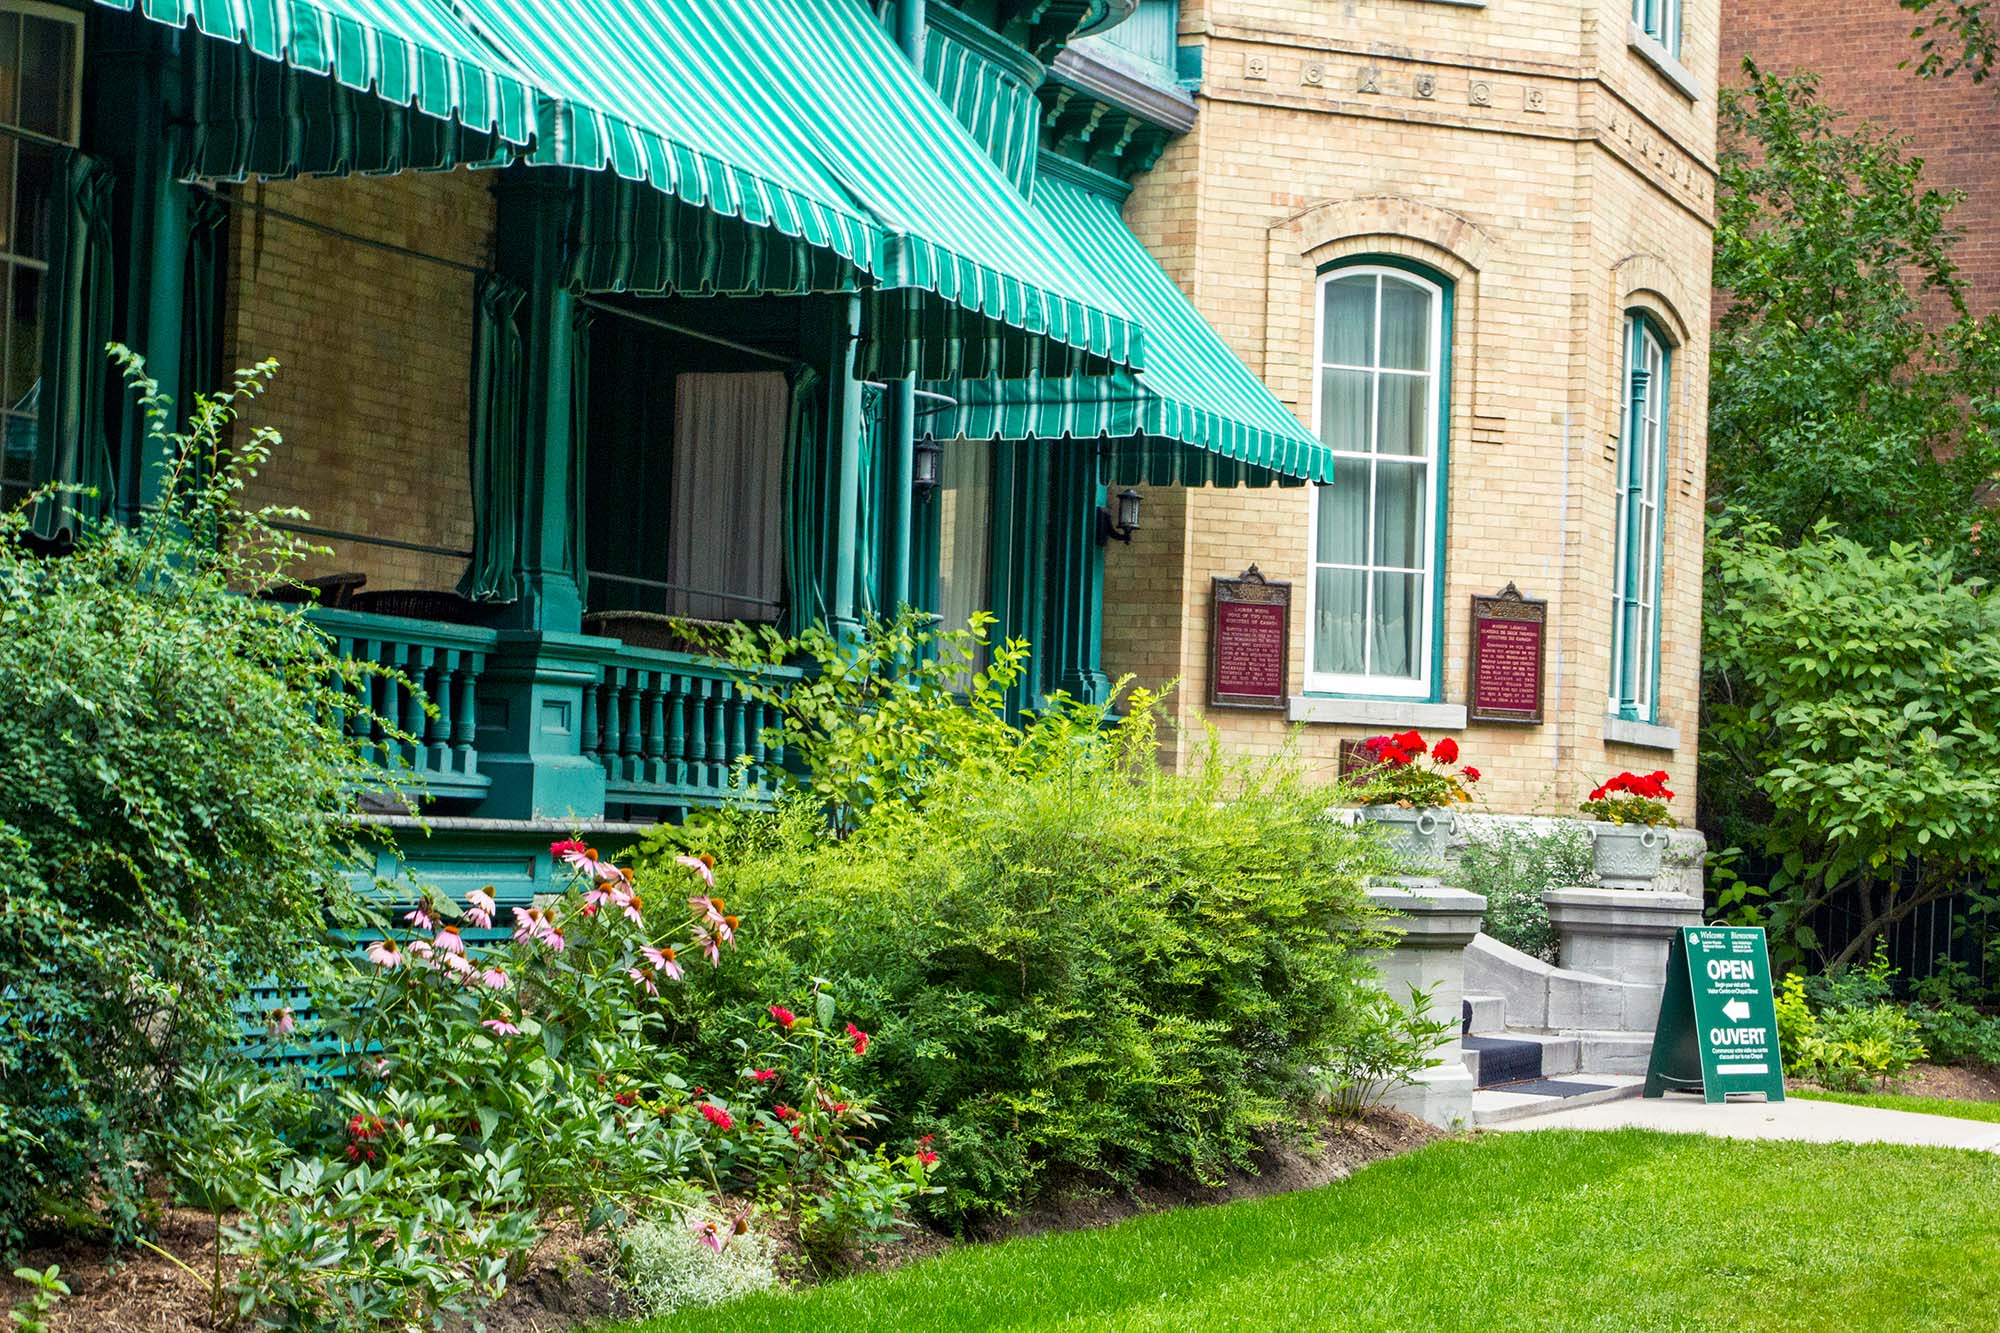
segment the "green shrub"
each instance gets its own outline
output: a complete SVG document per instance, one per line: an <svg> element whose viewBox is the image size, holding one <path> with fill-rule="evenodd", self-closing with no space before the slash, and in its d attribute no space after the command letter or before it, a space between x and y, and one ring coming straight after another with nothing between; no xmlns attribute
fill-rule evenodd
<svg viewBox="0 0 2000 1333"><path fill-rule="evenodd" d="M1542 895L1547 890L1588 884L1594 864L1590 830L1576 820L1551 821L1546 828L1491 822L1474 823L1468 841L1460 850L1456 884L1488 899L1482 931L1498 941L1544 961L1557 962L1559 937L1550 923Z"/></svg>
<svg viewBox="0 0 2000 1333"><path fill-rule="evenodd" d="M1904 1009L1891 1003L1829 1010L1818 1015L1817 1039L1806 1043L1803 1062L1809 1076L1836 1090L1855 1090L1894 1082L1927 1054L1917 1025Z"/></svg>
<svg viewBox="0 0 2000 1333"><path fill-rule="evenodd" d="M699 1033L691 1078L727 1065L769 996L798 1007L817 989L834 994L875 1037L864 1073L887 1121L897 1132L935 1135L937 1210L946 1219L1015 1209L1053 1178L1079 1173L1125 1181L1158 1167L1206 1178L1247 1162L1254 1135L1290 1121L1311 1066L1340 1043L1377 990L1365 957L1371 913L1362 884L1394 866L1379 840L1339 825L1290 758L1252 769L1209 758L1188 775L1160 773L1152 758L1155 719L1142 696L1121 723L1106 728L1103 711L1065 706L1001 734L989 754L930 772L920 805L882 803L844 839L828 838L823 804L810 794L785 798L776 815L734 815L691 830L656 830L639 854L642 870L697 838L716 842L729 909L757 927L740 966L708 977L721 992Z"/></svg>
<svg viewBox="0 0 2000 1333"><path fill-rule="evenodd" d="M123 1238L139 1229L142 1194L137 1165L150 1155L149 1136L190 1114L175 1071L236 1032L233 1006L247 982L272 974L294 979L312 966L325 938L325 913L344 908L358 786L378 779L337 724L364 669L342 662L296 608L237 594L282 578L303 549L268 522L281 511L243 512L236 499L270 452L276 436L231 424L241 403L259 394L275 366L241 372L232 392L199 402L189 435L159 440L169 457L158 505L134 528L88 524L70 552L50 557L29 536L30 503L0 517L0 1032L0 1249L12 1250L40 1206L97 1198ZM135 358L120 354L158 432L165 411Z"/></svg>
<svg viewBox="0 0 2000 1333"><path fill-rule="evenodd" d="M772 1240L752 1229L735 1235L718 1249L699 1239L699 1228L713 1224L722 1235L729 1232L728 1220L719 1215L697 1210L686 1218L648 1219L626 1229L619 1238L621 1274L644 1314L661 1318L682 1309L711 1307L776 1285L776 1247Z"/></svg>
<svg viewBox="0 0 2000 1333"><path fill-rule="evenodd" d="M1417 1075L1444 1062L1432 1053L1458 1031L1459 1015L1432 1016L1432 991L1411 987L1407 1007L1383 992L1358 992L1350 1008L1348 1026L1328 1048L1320 1063L1307 1067L1306 1074L1316 1094L1338 1115L1357 1117L1379 1104L1388 1093L1411 1082Z"/></svg>
<svg viewBox="0 0 2000 1333"><path fill-rule="evenodd" d="M2000 1015L1986 1014L1962 1002L1948 1001L1935 1004L1911 1004L1908 1012L1931 1059L1945 1065L1976 1062L2000 1066Z"/></svg>

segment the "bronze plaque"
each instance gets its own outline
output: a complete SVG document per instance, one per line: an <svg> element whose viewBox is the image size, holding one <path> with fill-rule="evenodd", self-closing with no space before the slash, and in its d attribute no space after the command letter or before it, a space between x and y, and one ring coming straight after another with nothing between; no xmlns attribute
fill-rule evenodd
<svg viewBox="0 0 2000 1333"><path fill-rule="evenodd" d="M1473 595L1468 720L1536 725L1544 721L1544 676L1548 609L1545 600L1525 598L1511 582L1499 595Z"/></svg>
<svg viewBox="0 0 2000 1333"><path fill-rule="evenodd" d="M1209 706L1283 710L1288 704L1290 583L1268 581L1254 564L1237 579L1212 578Z"/></svg>

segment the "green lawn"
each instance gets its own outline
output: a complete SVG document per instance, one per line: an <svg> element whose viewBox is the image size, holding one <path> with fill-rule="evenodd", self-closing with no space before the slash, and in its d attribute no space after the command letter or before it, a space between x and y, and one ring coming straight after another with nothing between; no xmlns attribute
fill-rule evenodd
<svg viewBox="0 0 2000 1333"><path fill-rule="evenodd" d="M1788 1091L1786 1096L1980 1121L2000 1123L2000 1102L1974 1101L1884 1093L1868 1093L1860 1094L1801 1089Z"/></svg>
<svg viewBox="0 0 2000 1333"><path fill-rule="evenodd" d="M1243 1204L1154 1215L1111 1228L959 1250L901 1269L628 1328L838 1332L853 1330L1090 1329L1842 1329L1993 1329L2000 1324L2000 1266L1980 1258L2000 1252L2000 1156L1938 1149L1729 1141L1637 1131L1591 1133L1547 1131L1452 1141L1369 1168L1332 1187Z"/></svg>

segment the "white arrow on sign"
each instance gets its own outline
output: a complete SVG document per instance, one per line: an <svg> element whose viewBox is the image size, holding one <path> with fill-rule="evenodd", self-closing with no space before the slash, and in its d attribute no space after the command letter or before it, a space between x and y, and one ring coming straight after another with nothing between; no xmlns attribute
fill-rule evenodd
<svg viewBox="0 0 2000 1333"><path fill-rule="evenodd" d="M1747 1019L1751 1013L1750 1005L1740 999L1730 999L1723 1007L1724 1014L1731 1022L1740 1022Z"/></svg>

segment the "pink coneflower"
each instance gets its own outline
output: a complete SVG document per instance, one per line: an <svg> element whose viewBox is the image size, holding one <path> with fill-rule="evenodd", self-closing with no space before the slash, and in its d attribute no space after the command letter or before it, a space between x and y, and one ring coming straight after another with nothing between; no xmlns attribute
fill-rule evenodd
<svg viewBox="0 0 2000 1333"><path fill-rule="evenodd" d="M494 897L487 889L476 889L467 894L466 916L476 929L491 929L497 908Z"/></svg>
<svg viewBox="0 0 2000 1333"><path fill-rule="evenodd" d="M482 1021L481 1025L499 1036L509 1036L520 1035L521 1031L514 1023L503 1018L489 1018Z"/></svg>
<svg viewBox="0 0 2000 1333"><path fill-rule="evenodd" d="M700 877L709 888L714 888L714 878L711 859L704 855L678 855L675 859L677 863L690 869Z"/></svg>
<svg viewBox="0 0 2000 1333"><path fill-rule="evenodd" d="M430 930L435 928L436 922L431 910L430 900L426 898L415 905L404 917L405 921L421 929Z"/></svg>
<svg viewBox="0 0 2000 1333"><path fill-rule="evenodd" d="M296 1024L294 1011L289 1007L280 1007L267 1012L267 1033L274 1038L288 1036L295 1032Z"/></svg>
<svg viewBox="0 0 2000 1333"><path fill-rule="evenodd" d="M563 952L566 946L566 942L562 933L551 925L543 933L540 937L542 943L552 952L559 953Z"/></svg>
<svg viewBox="0 0 2000 1333"><path fill-rule="evenodd" d="M691 936L695 947L706 955L712 966L719 966L719 945L716 938L699 924L695 924L690 927Z"/></svg>
<svg viewBox="0 0 2000 1333"><path fill-rule="evenodd" d="M697 1224L691 1229L698 1242L710 1248L716 1253L720 1254L727 1240L726 1232L716 1222L710 1221Z"/></svg>
<svg viewBox="0 0 2000 1333"><path fill-rule="evenodd" d="M547 927L547 915L542 909L531 907L514 907L515 925L512 937L517 941L524 942L538 937Z"/></svg>
<svg viewBox="0 0 2000 1333"><path fill-rule="evenodd" d="M462 981L470 981L477 971L476 966L461 952L459 953L447 953L443 955L445 964L450 971Z"/></svg>
<svg viewBox="0 0 2000 1333"><path fill-rule="evenodd" d="M628 976L645 990L649 996L657 997L659 992L654 979L654 974L652 968L632 968L627 970Z"/></svg>
<svg viewBox="0 0 2000 1333"><path fill-rule="evenodd" d="M683 970L678 963L675 951L671 948L657 948L649 945L642 947L641 951L653 968L675 981L683 980Z"/></svg>
<svg viewBox="0 0 2000 1333"><path fill-rule="evenodd" d="M507 975L500 968L489 968L479 973L477 980L483 986L490 989L498 990L505 989L509 983Z"/></svg>
<svg viewBox="0 0 2000 1333"><path fill-rule="evenodd" d="M405 960L402 952L393 941L383 939L370 942L365 951L366 957L377 966L386 970L401 966Z"/></svg>
<svg viewBox="0 0 2000 1333"><path fill-rule="evenodd" d="M642 924L642 901L639 894L628 891L619 904L628 920L635 924Z"/></svg>
<svg viewBox="0 0 2000 1333"><path fill-rule="evenodd" d="M458 926L446 925L437 929L433 942L439 948L451 954L464 955L465 949Z"/></svg>

